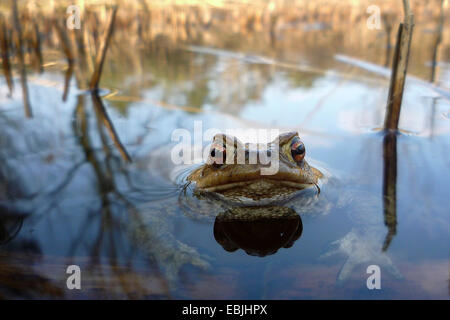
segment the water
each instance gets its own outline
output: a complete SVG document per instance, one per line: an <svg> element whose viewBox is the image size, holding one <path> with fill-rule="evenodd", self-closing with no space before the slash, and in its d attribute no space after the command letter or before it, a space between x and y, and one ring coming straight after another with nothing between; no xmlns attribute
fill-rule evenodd
<svg viewBox="0 0 450 320"><path fill-rule="evenodd" d="M361 62L378 63L370 47L357 56L340 56L313 43L301 50L281 48L269 52L248 49L242 37L231 46L179 45L158 50L144 48L125 54L129 59L120 59L114 48L106 63L102 81L102 102L117 135L108 130L101 106L72 80L66 102L62 101L66 62L59 58L41 74L29 74L29 89L34 118L25 119L18 78L12 99L7 97L8 89L3 77L0 82L0 298L216 298L220 299L401 298L431 298L448 299L450 224L448 212L450 126L448 93L449 63L441 65L441 93L426 83L429 67L417 50L410 63L414 78L408 79L400 122L401 134L386 141L378 130L382 126L388 87L385 68L374 68ZM306 146L308 159L327 169L339 186L323 186L318 206L291 213L291 219L250 223L222 221L214 215L205 217L194 209L186 210L182 203L194 201L191 193L183 194L183 184L192 167L172 168L167 147L174 129L185 128L193 133L194 121L202 121L203 128L274 128L298 130ZM81 266L82 290L68 290L66 268L73 264ZM381 290L368 290L366 268L374 264L381 267ZM131 164L124 160L124 151L132 158ZM320 35L323 30L311 30L312 34ZM396 176L388 173L396 167Z"/></svg>

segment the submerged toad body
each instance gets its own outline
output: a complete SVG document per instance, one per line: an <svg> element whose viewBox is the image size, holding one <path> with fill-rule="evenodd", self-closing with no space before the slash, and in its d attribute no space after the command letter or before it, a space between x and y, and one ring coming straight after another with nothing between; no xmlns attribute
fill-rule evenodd
<svg viewBox="0 0 450 320"><path fill-rule="evenodd" d="M208 161L202 166L190 174L188 180L195 183L197 192L214 193L228 200L236 200L240 202L247 200L263 204L278 200L289 198L300 190L313 186L317 186L323 175L319 170L309 165L305 159L306 149L297 132L288 132L282 134L273 141L267 144L243 144L236 138L223 134L219 134L214 137L210 150Z"/></svg>

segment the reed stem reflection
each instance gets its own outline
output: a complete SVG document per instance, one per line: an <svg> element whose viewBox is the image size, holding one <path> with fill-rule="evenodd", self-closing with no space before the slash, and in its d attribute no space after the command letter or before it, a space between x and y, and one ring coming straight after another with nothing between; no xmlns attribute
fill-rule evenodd
<svg viewBox="0 0 450 320"><path fill-rule="evenodd" d="M245 251L248 255L262 257L274 254L281 248L290 248L301 237L303 230L302 218L292 208L281 207L259 207L235 208L221 213L216 217L214 225L214 238L226 251L231 252L241 249ZM245 211L247 215L253 215L260 217L256 219L244 219L240 218L239 211ZM271 213L276 212L280 213L278 217L272 217L268 214L266 218L262 215L266 211Z"/></svg>
<svg viewBox="0 0 450 320"><path fill-rule="evenodd" d="M396 213L397 207L396 191L397 175L397 134L394 132L387 132L383 141L383 157L384 161L383 174L383 198L384 222L388 229L388 231L382 249L384 252L388 249L391 242L397 231L397 217Z"/></svg>
<svg viewBox="0 0 450 320"><path fill-rule="evenodd" d="M32 111L30 102L29 97L29 93L28 89L26 68L24 58L23 45L22 30L20 22L19 17L17 6L17 0L11 0L12 4L13 12L13 18L16 35L16 39L17 51L19 59L20 79L22 87L23 102L25 110L25 114L28 118L32 118Z"/></svg>

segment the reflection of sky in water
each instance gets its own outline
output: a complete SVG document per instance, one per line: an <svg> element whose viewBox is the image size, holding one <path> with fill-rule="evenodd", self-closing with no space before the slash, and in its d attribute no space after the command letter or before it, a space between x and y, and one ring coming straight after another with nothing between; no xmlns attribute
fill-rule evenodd
<svg viewBox="0 0 450 320"><path fill-rule="evenodd" d="M298 88L290 89L280 78L280 81L274 81L264 93L264 99L261 104L251 104L245 107L240 114L244 119L257 119L269 125L299 127L300 129L305 128L313 128L316 130L336 130L340 129L336 120L343 109L354 108L364 108L371 109L371 106L376 106L379 98L379 89L367 86L355 81L347 81L341 86L335 76L327 77L315 81L313 87L308 89ZM361 101L364 101L364 106L361 105Z"/></svg>

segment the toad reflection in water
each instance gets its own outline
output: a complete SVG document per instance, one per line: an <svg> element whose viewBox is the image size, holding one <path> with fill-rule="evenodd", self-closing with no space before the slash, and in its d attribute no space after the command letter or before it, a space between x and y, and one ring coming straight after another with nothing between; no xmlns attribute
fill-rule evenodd
<svg viewBox="0 0 450 320"><path fill-rule="evenodd" d="M259 207L247 208L235 208L220 214L216 217L214 225L214 236L216 240L226 251L233 252L239 249L243 250L249 255L262 257L276 253L281 248L290 248L301 236L303 229L302 221L299 215L289 208L273 206L274 207ZM252 215L259 217L252 219Z"/></svg>

